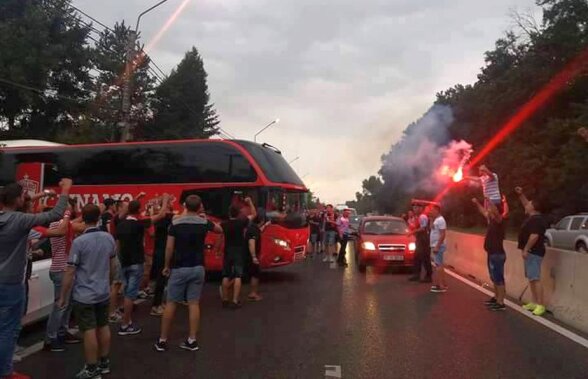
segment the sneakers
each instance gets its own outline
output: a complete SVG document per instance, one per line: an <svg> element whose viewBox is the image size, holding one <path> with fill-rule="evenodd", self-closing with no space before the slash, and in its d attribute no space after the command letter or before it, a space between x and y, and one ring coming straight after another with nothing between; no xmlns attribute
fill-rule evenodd
<svg viewBox="0 0 588 379"><path fill-rule="evenodd" d="M324 263L328 262L329 260L329 258L326 254L322 261Z"/></svg>
<svg viewBox="0 0 588 379"><path fill-rule="evenodd" d="M433 285L430 290L430 292L435 293L443 293L447 292L447 288L441 287L442 286Z"/></svg>
<svg viewBox="0 0 588 379"><path fill-rule="evenodd" d="M140 334L142 331L142 329L134 324L131 324L127 326L126 327L121 325L119 329L118 334L120 336L127 336Z"/></svg>
<svg viewBox="0 0 588 379"><path fill-rule="evenodd" d="M161 317L163 315L164 311L164 310L163 306L158 306L156 307L152 307L150 313L151 316Z"/></svg>
<svg viewBox="0 0 588 379"><path fill-rule="evenodd" d="M101 358L98 364L98 370L99 370L101 374L110 374L111 370L110 369L110 361L109 359Z"/></svg>
<svg viewBox="0 0 588 379"><path fill-rule="evenodd" d="M109 323L119 323L122 319L121 313L115 312L109 316Z"/></svg>
<svg viewBox="0 0 588 379"><path fill-rule="evenodd" d="M497 305L497 301L495 297L492 297L492 298L484 302L484 305L488 307L491 307L495 305L496 303Z"/></svg>
<svg viewBox="0 0 588 379"><path fill-rule="evenodd" d="M154 347L157 352L164 352L168 350L168 345L167 341L162 341L158 339L155 344Z"/></svg>
<svg viewBox="0 0 588 379"><path fill-rule="evenodd" d="M533 315L538 316L542 316L546 313L546 309L545 306L541 305L537 305L533 312Z"/></svg>
<svg viewBox="0 0 588 379"><path fill-rule="evenodd" d="M43 350L53 352L62 352L66 351L66 349L64 344L60 339L56 339L49 342L50 343L45 343Z"/></svg>
<svg viewBox="0 0 588 379"><path fill-rule="evenodd" d="M537 307L538 305L534 303L529 303L524 305L523 304L523 309L533 312Z"/></svg>
<svg viewBox="0 0 588 379"><path fill-rule="evenodd" d="M63 338L63 342L66 344L78 344L82 342L82 340L78 337L70 333L66 333L65 337Z"/></svg>
<svg viewBox="0 0 588 379"><path fill-rule="evenodd" d="M101 371L100 371L98 367L95 367L92 371L87 365L73 378L78 379L102 379Z"/></svg>
<svg viewBox="0 0 588 379"><path fill-rule="evenodd" d="M492 311L504 311L506 310L506 306L504 304L500 304L496 303L493 305L488 307L489 310Z"/></svg>
<svg viewBox="0 0 588 379"><path fill-rule="evenodd" d="M138 296L138 298L144 300L148 298L149 296L146 291L141 290L143 291L139 291Z"/></svg>
<svg viewBox="0 0 588 379"><path fill-rule="evenodd" d="M198 341L189 342L189 340L185 340L180 346L180 348L185 350L192 351L197 351L199 350L199 346L197 342Z"/></svg>

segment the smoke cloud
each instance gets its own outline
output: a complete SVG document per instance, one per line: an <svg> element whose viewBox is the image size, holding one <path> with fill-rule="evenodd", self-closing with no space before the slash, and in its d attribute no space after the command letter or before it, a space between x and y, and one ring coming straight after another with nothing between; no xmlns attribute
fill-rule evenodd
<svg viewBox="0 0 588 379"><path fill-rule="evenodd" d="M453 111L449 106L439 105L434 105L416 122L412 124L406 129L402 139L391 148L390 152L382 157L382 166L380 173L385 183L385 188L394 192L399 191L406 193L424 192L435 193L448 183L459 167L465 165L472 152L472 146L465 141L451 141L449 129L454 120Z"/></svg>

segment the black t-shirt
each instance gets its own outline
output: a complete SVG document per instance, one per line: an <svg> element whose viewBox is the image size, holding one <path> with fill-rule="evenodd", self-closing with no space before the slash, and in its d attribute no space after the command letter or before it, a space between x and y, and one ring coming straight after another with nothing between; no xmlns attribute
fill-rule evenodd
<svg viewBox="0 0 588 379"><path fill-rule="evenodd" d="M251 240L255 240L255 248L256 252L255 253L256 257L259 257L261 250L261 231L258 225L251 223L251 225L247 228L246 237L247 244L249 244L250 239ZM251 255L248 246L247 248L247 252L250 256Z"/></svg>
<svg viewBox="0 0 588 379"><path fill-rule="evenodd" d="M145 231L151 224L151 219L143 219L139 220L133 217L127 217L126 219L119 222L116 228L116 238L120 243L119 259L120 259L121 266L126 267L132 265L144 263L144 239Z"/></svg>
<svg viewBox="0 0 588 379"><path fill-rule="evenodd" d="M321 221L319 216L318 215L314 215L309 217L308 221L310 225L310 228L311 234L318 234L320 231L320 225Z"/></svg>
<svg viewBox="0 0 588 379"><path fill-rule="evenodd" d="M172 222L173 218L173 214L167 214L166 217L161 220L157 221L154 225L155 229L154 238L154 247L156 252L161 252L165 250L168 235L168 231Z"/></svg>
<svg viewBox="0 0 588 379"><path fill-rule="evenodd" d="M245 233L247 228L249 224L249 218L240 218L238 219L231 219L222 223L223 230L225 239L225 248L230 248L241 249L245 250L247 245L245 238Z"/></svg>
<svg viewBox="0 0 588 379"><path fill-rule="evenodd" d="M545 254L545 242L546 222L543 215L535 215L528 218L524 223L519 234L518 243L518 249L524 249L528 241L531 234L538 234L539 238L535 245L530 249L529 253L543 257Z"/></svg>
<svg viewBox="0 0 588 379"><path fill-rule="evenodd" d="M325 230L328 231L337 231L336 218L336 216L331 216L327 214L326 217L326 223Z"/></svg>
<svg viewBox="0 0 588 379"><path fill-rule="evenodd" d="M112 222L113 218L113 217L112 213L108 212L105 212L101 215L100 220L100 230L106 232L108 232L108 225Z"/></svg>
<svg viewBox="0 0 588 379"><path fill-rule="evenodd" d="M488 254L506 254L504 248L503 243L505 236L505 221L498 223L492 220L491 219L488 225L484 246L484 247Z"/></svg>
<svg viewBox="0 0 588 379"><path fill-rule="evenodd" d="M175 219L169 228L168 235L175 238L175 244L173 266L175 268L204 266L204 257L205 239L208 232L214 230L214 224L206 219L196 216L186 216Z"/></svg>

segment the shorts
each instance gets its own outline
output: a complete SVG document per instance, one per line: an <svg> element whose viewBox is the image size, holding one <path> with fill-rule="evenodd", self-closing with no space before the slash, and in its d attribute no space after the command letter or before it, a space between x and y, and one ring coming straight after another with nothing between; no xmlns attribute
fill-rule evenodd
<svg viewBox="0 0 588 379"><path fill-rule="evenodd" d="M225 251L223 262L222 278L243 278L245 269L245 256L244 258L245 250L243 249L232 249L230 248Z"/></svg>
<svg viewBox="0 0 588 379"><path fill-rule="evenodd" d="M310 235L310 240L311 244L315 244L318 243L319 239L319 234L317 233L315 233Z"/></svg>
<svg viewBox="0 0 588 379"><path fill-rule="evenodd" d="M133 300L137 300L140 287L143 278L144 264L135 264L126 267L122 267L121 272L124 285L124 297Z"/></svg>
<svg viewBox="0 0 588 379"><path fill-rule="evenodd" d="M444 255L446 250L446 246L444 245L440 247L440 249L437 254L434 254L433 251L434 247L431 247L431 255L432 261L435 267L438 267L443 265L444 261Z"/></svg>
<svg viewBox="0 0 588 379"><path fill-rule="evenodd" d="M525 274L526 278L530 281L539 281L541 276L541 268L543 257L530 253L526 259L524 263L525 267Z"/></svg>
<svg viewBox="0 0 588 379"><path fill-rule="evenodd" d="M197 266L193 267L187 267L173 268L171 271L168 283L167 292L167 300L173 302L181 302L186 301L191 302L195 302L199 301L205 280L205 270L203 266Z"/></svg>
<svg viewBox="0 0 588 379"><path fill-rule="evenodd" d="M114 271L110 273L110 276L111 284L119 284L123 282L122 277L120 260L119 260L118 256L116 256L112 259L114 259Z"/></svg>
<svg viewBox="0 0 588 379"><path fill-rule="evenodd" d="M325 243L328 245L335 245L337 241L337 239L338 233L335 231L326 231L326 239Z"/></svg>
<svg viewBox="0 0 588 379"><path fill-rule="evenodd" d="M85 304L74 301L72 301L75 318L78 323L79 329L82 333L86 331L104 327L109 325L109 300L95 304Z"/></svg>
<svg viewBox="0 0 588 379"><path fill-rule="evenodd" d="M259 278L261 270L260 265L258 264L254 264L252 259L250 256L248 259L248 273L249 277L258 278Z"/></svg>
<svg viewBox="0 0 588 379"><path fill-rule="evenodd" d="M496 285L501 285L501 286L505 284L504 273L504 267L506 259L506 255L501 253L496 254L488 254L488 268L490 277L492 282Z"/></svg>

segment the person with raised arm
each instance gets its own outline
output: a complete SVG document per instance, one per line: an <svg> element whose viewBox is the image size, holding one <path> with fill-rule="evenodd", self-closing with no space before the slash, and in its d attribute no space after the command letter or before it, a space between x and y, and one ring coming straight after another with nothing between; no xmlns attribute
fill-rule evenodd
<svg viewBox="0 0 588 379"><path fill-rule="evenodd" d="M0 203L2 207L0 214L0 377L10 377L13 373L13 356L21 325L21 318L24 312L25 296L25 270L27 262L27 248L29 232L36 226L45 225L62 218L67 207L69 193L72 186L72 179L64 179L60 182L61 190L61 195L55 207L47 212L36 214L30 214L19 211L25 205L25 194L21 185L17 183L9 184L0 191Z"/></svg>

